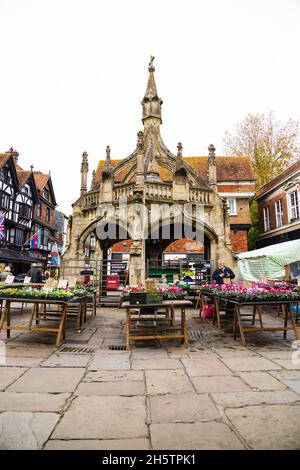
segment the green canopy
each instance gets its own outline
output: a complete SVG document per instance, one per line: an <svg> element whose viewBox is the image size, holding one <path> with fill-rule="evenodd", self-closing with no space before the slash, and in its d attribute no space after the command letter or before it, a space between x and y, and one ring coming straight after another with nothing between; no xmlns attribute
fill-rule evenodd
<svg viewBox="0 0 300 470"><path fill-rule="evenodd" d="M269 280L282 280L285 276L285 266L300 260L300 239L272 245L256 250L241 253L237 255L238 261L238 273L240 282L247 281L257 281L260 279L265 278Z"/></svg>

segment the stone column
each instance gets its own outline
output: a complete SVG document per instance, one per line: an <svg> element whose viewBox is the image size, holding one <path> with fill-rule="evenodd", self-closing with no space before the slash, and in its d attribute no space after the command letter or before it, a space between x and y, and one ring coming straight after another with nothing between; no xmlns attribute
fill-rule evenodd
<svg viewBox="0 0 300 470"><path fill-rule="evenodd" d="M129 269L129 284L136 286L140 284L144 284L145 280L145 240L132 240L131 248L130 252Z"/></svg>

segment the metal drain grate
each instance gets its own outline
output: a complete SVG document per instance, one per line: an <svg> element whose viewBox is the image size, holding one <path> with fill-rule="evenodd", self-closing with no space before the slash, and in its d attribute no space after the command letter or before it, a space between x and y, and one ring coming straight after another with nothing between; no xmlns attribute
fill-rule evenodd
<svg viewBox="0 0 300 470"><path fill-rule="evenodd" d="M116 351L122 350L126 350L126 346L124 345L110 345L109 344L108 349Z"/></svg>
<svg viewBox="0 0 300 470"><path fill-rule="evenodd" d="M203 339L200 330L188 330L188 335L189 341L199 341Z"/></svg>
<svg viewBox="0 0 300 470"><path fill-rule="evenodd" d="M64 353L83 354L91 354L95 352L95 349L93 348L72 347L71 347L63 347L57 352Z"/></svg>

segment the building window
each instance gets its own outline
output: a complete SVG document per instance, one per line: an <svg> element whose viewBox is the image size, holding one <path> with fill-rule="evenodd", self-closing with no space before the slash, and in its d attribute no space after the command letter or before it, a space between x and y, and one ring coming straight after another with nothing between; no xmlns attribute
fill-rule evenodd
<svg viewBox="0 0 300 470"><path fill-rule="evenodd" d="M49 193L47 189L43 189L42 191L42 195L44 199L49 200Z"/></svg>
<svg viewBox="0 0 300 470"><path fill-rule="evenodd" d="M297 219L299 219L299 203L298 192L295 190L289 194L290 212L290 220Z"/></svg>
<svg viewBox="0 0 300 470"><path fill-rule="evenodd" d="M31 217L31 206L24 204L20 204L19 207L19 217L26 218L26 219L30 219Z"/></svg>
<svg viewBox="0 0 300 470"><path fill-rule="evenodd" d="M283 214L282 201L281 199L275 202L276 222L276 226L278 227L281 227L283 224Z"/></svg>
<svg viewBox="0 0 300 470"><path fill-rule="evenodd" d="M44 249L47 250L48 246L48 239L50 234L49 230L45 229L44 231L44 235L43 239L44 237L43 241Z"/></svg>
<svg viewBox="0 0 300 470"><path fill-rule="evenodd" d="M14 244L15 238L15 229L10 229L9 234L9 242L10 244Z"/></svg>
<svg viewBox="0 0 300 470"><path fill-rule="evenodd" d="M228 214L232 216L235 215L236 215L236 199L231 197L229 198L227 198L228 212Z"/></svg>
<svg viewBox="0 0 300 470"><path fill-rule="evenodd" d="M270 230L270 215L269 208L268 206L263 209L264 223L264 228L265 232Z"/></svg>
<svg viewBox="0 0 300 470"><path fill-rule="evenodd" d="M38 204L37 206L36 213L37 217L41 218L41 204Z"/></svg>
<svg viewBox="0 0 300 470"><path fill-rule="evenodd" d="M0 195L0 206L5 209L10 209L11 196L8 194L4 192L1 192Z"/></svg>
<svg viewBox="0 0 300 470"><path fill-rule="evenodd" d="M23 230L17 229L16 228L15 240L15 244L18 246L23 246L24 240L24 234Z"/></svg>
<svg viewBox="0 0 300 470"><path fill-rule="evenodd" d="M50 221L50 208L46 208L46 222L49 223Z"/></svg>

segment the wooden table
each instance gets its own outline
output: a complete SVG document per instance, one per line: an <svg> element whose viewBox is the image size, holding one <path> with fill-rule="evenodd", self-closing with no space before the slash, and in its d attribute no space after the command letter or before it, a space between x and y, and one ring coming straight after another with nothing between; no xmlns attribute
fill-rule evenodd
<svg viewBox="0 0 300 470"><path fill-rule="evenodd" d="M162 301L161 303L143 304L131 304L128 302L123 302L120 307L126 309L126 322L125 326L126 350L130 350L130 341L147 340L157 339L161 340L180 339L185 346L188 347L188 336L186 324L185 308L193 306L192 302L184 300ZM175 318L175 308L181 308L181 321L179 325L176 325ZM140 309L147 309L153 311L149 314L140 314ZM150 328L141 327L141 322L151 322Z"/></svg>
<svg viewBox="0 0 300 470"><path fill-rule="evenodd" d="M246 346L245 333L265 331L283 331L285 339L288 331L294 331L296 340L300 340L300 336L293 313L291 311L291 305L296 304L298 309L299 301L292 300L278 301L263 300L255 302L251 301L239 302L235 300L220 296L214 295L214 306L215 304L214 321L216 317L218 326L221 329L220 306L220 301L225 301L233 306L234 311L233 320L233 335L236 340L237 330L239 330L241 338L242 344ZM283 326L265 327L263 321L263 314L262 307L265 306L277 306L282 310L284 323ZM252 327L243 327L241 320L241 314L240 307L250 306L253 307L253 313L250 314L252 322ZM260 327L255 327L256 314L258 314ZM288 316L290 316L291 324L289 327L288 323Z"/></svg>
<svg viewBox="0 0 300 470"><path fill-rule="evenodd" d="M28 331L57 332L56 341L57 348L61 342L61 337L65 338L67 311L67 307L70 301L71 300L62 300L31 298L26 299L22 298L14 298L9 297L1 299L6 301L4 306L0 321L0 332L5 329L7 332L7 338L10 338L10 331L15 330ZM34 304L30 315L28 325L16 325L12 326L10 323L11 315L11 303L26 303ZM59 307L55 314L60 316L59 324L57 328L43 327L39 327L39 316L44 315L43 310L39 312L39 305L40 306L49 305L56 305ZM34 318L36 319L36 325L34 328L32 325ZM6 326L3 325L6 319Z"/></svg>

